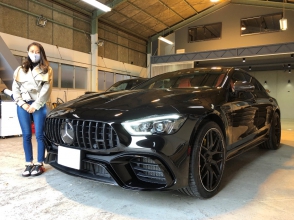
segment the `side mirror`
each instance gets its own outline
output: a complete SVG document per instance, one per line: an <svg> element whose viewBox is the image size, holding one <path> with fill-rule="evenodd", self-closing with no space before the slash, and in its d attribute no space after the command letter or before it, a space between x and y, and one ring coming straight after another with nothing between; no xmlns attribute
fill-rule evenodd
<svg viewBox="0 0 294 220"><path fill-rule="evenodd" d="M236 81L234 84L234 91L240 91L249 92L253 92L255 88L255 86L253 84L246 81Z"/></svg>

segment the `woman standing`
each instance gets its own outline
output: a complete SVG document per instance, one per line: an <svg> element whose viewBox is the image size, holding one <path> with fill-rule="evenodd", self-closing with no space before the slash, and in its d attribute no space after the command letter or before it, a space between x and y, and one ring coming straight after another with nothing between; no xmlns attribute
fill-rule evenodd
<svg viewBox="0 0 294 220"><path fill-rule="evenodd" d="M23 146L25 155L26 167L22 175L22 176L26 177L31 175L36 176L41 174L45 171L43 166L45 150L44 138L43 134L46 115L47 114L46 103L50 96L52 89L52 81L53 73L52 69L49 65L44 49L41 44L34 42L27 46L28 56L21 66L16 69L14 73L14 79L12 87L13 97L18 106L17 107L17 112L20 125L22 130L23 140ZM32 117L35 125L35 134L37 142L37 161L35 164L33 161L32 136L31 119Z"/></svg>

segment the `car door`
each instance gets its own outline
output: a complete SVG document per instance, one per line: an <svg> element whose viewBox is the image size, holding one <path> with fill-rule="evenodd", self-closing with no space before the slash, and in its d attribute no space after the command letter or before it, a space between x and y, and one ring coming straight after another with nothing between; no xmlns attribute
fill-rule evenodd
<svg viewBox="0 0 294 220"><path fill-rule="evenodd" d="M254 104L258 109L258 118L256 122L256 125L259 131L258 136L264 135L268 130L270 128L270 124L272 119L274 106L274 99L270 96L269 95L261 84L253 77L252 76L251 82L255 87L254 93L256 102Z"/></svg>
<svg viewBox="0 0 294 220"><path fill-rule="evenodd" d="M229 129L230 127L230 138L229 143L228 150L232 149L250 141L254 139L255 134L258 130L257 124L258 120L258 108L256 105L256 101L254 93L246 91L234 91L234 85L236 81L240 81L245 82L243 81L251 82L251 76L236 68L229 79L230 80L231 92L229 92L227 107L227 115L229 118L230 124Z"/></svg>

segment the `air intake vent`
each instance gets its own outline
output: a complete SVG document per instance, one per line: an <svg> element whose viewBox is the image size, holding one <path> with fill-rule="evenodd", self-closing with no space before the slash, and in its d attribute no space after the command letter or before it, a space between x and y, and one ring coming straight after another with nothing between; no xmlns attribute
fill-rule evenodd
<svg viewBox="0 0 294 220"><path fill-rule="evenodd" d="M166 184L166 180L163 172L157 163L155 163L155 161L150 158L144 157L137 157L139 158L132 159L130 163L138 179L147 182L159 184Z"/></svg>

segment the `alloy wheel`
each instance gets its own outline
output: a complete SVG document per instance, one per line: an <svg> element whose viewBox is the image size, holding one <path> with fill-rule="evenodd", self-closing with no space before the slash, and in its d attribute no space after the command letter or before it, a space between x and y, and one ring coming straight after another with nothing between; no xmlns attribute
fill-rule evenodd
<svg viewBox="0 0 294 220"><path fill-rule="evenodd" d="M208 191L213 191L217 187L220 182L223 173L224 167L225 153L223 140L219 130L213 128L208 130L204 137L200 148L199 161L200 161L199 168L200 179L203 187Z"/></svg>

